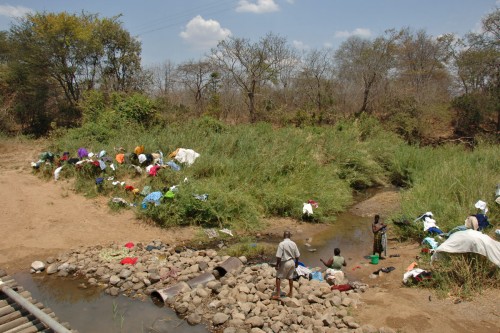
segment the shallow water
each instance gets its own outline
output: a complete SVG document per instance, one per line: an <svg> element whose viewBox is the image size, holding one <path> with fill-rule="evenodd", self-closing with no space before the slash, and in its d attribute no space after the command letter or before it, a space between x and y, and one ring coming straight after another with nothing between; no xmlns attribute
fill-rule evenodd
<svg viewBox="0 0 500 333"><path fill-rule="evenodd" d="M333 255L334 249L338 247L341 251L341 255L346 259L347 266L344 270L346 277L350 280L359 278L358 270L354 267L364 265L369 265L369 260L365 257L371 254L373 239L373 235L371 229L372 217L360 217L347 212L339 215L336 221L326 230L312 236L309 241L298 237L292 238L297 244L301 253L300 261L309 267L316 267L325 268L319 259L322 258L326 261ZM309 247L305 245L307 242L310 246ZM312 253L312 249L317 250Z"/></svg>
<svg viewBox="0 0 500 333"><path fill-rule="evenodd" d="M70 323L71 328L83 333L147 333L174 332L178 333L191 332L209 332L203 325L191 326L184 320L178 317L173 310L166 307L158 307L149 299L144 301L136 300L123 296L113 297L105 294L96 288L81 289L78 285L83 281L79 280L63 279L43 274L18 273L12 276L18 283L31 293L34 298L53 310L60 320Z"/></svg>

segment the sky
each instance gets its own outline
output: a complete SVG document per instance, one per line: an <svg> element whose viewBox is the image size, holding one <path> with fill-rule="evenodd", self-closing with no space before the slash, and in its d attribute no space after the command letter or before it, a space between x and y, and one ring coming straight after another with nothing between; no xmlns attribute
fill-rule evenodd
<svg viewBox="0 0 500 333"><path fill-rule="evenodd" d="M284 37L290 45L300 51L328 48L335 49L350 36L355 35L366 38L380 37L387 29L399 29L408 27L415 31L423 29L430 35L437 36L450 32L462 37L470 31L479 31L482 17L500 6L500 0L141 0L13 0L6 2L0 1L0 30L8 30L18 17L35 12L58 12L98 14L101 18L119 16L124 28L142 42L142 65L147 66L158 65L169 61L175 64L199 60L210 53L220 40L230 37L243 38L256 42L269 33Z"/></svg>

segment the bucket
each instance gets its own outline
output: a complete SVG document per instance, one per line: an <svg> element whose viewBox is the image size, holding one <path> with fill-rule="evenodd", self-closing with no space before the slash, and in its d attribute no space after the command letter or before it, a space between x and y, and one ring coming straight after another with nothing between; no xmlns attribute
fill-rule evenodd
<svg viewBox="0 0 500 333"><path fill-rule="evenodd" d="M379 256L377 255L372 255L370 256L371 260L371 264L378 264L379 262Z"/></svg>

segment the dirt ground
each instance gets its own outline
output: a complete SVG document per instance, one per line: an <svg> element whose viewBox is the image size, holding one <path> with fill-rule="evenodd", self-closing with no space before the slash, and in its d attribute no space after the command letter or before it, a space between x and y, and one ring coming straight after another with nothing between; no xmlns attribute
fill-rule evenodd
<svg viewBox="0 0 500 333"><path fill-rule="evenodd" d="M49 256L80 246L106 245L110 243L147 242L156 239L172 244L181 244L189 240L198 231L194 228L160 229L137 220L131 211L115 214L110 212L104 200L90 200L74 193L70 181L44 181L32 174L30 162L36 160L43 147L43 142L27 142L3 139L0 143L0 261L0 267L10 274L28 270L32 261L45 259ZM401 332L460 332L495 333L500 331L500 290L490 290L470 301L457 302L454 298L439 299L432 291L402 286L402 275L398 273L383 274L376 279L368 279L366 272L360 272L361 279L372 287L363 295L362 302L352 313L361 324L370 324L376 327L390 327ZM394 192L383 192L351 208L351 212L363 216L371 216L375 212L383 214L397 208L400 196ZM404 271L409 264L414 261L420 250L418 244L404 243L389 240L389 253L398 253L400 257L388 258L377 266L394 266L398 272ZM261 233L279 233L285 228L298 231L305 236L318 232L319 225L309 225L281 219L270 222L268 228Z"/></svg>

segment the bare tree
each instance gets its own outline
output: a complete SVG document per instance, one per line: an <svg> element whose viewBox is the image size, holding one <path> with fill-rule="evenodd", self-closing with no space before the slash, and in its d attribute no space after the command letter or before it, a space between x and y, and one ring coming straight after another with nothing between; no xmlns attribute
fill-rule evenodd
<svg viewBox="0 0 500 333"><path fill-rule="evenodd" d="M280 71L284 65L284 60L290 57L290 49L287 45L286 39L270 33L261 39L256 43L252 43L246 39L232 37L219 43L216 48L212 49L212 58L216 65L223 71L230 73L233 79L247 97L249 117L251 122L256 122L257 116L255 98L261 87L268 82L276 82Z"/></svg>
<svg viewBox="0 0 500 333"><path fill-rule="evenodd" d="M177 68L177 71L179 81L185 88L189 90L194 98L195 107L200 115L203 109L203 104L204 94L210 83L213 89L217 78L214 75L213 65L208 61L189 61L182 64Z"/></svg>
<svg viewBox="0 0 500 333"><path fill-rule="evenodd" d="M358 117L361 113L368 112L372 112L370 106L373 92L377 86L387 77L391 68L393 68L395 60L394 54L395 42L400 35L393 30L386 31L386 36L379 37L372 41L355 36L349 38L341 44L335 55L339 78L348 84L351 83L358 89L362 89L362 102L360 107L356 114Z"/></svg>

